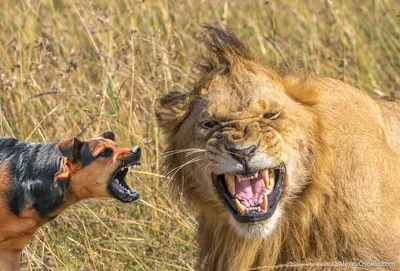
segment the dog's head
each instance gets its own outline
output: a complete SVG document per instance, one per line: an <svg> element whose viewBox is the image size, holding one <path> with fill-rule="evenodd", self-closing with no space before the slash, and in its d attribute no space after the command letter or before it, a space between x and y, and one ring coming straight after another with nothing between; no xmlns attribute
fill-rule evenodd
<svg viewBox="0 0 400 271"><path fill-rule="evenodd" d="M84 141L74 138L58 143L57 148L64 158L65 169L69 177L69 184L72 192L80 198L113 197L125 203L131 202L138 199L139 195L131 190L125 181L125 177L131 167L136 168L141 167L140 160L141 152L140 147L128 148L118 148L114 141L115 137L114 132L106 132L97 137Z"/></svg>

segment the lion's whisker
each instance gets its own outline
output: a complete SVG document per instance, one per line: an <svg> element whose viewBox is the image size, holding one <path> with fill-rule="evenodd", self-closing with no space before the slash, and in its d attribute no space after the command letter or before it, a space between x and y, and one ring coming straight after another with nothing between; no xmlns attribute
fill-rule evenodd
<svg viewBox="0 0 400 271"><path fill-rule="evenodd" d="M164 157L167 157L175 154L182 153L186 153L184 152L190 153L189 155L193 153L201 152L205 152L205 150L204 149L196 148L187 148L185 149L181 149L173 150L166 152L165 153Z"/></svg>
<svg viewBox="0 0 400 271"><path fill-rule="evenodd" d="M200 157L196 157L181 165L176 167L168 172L166 175L167 176L168 176L173 172L172 176L170 177L171 179L175 176L177 172L185 166L202 160L206 158L203 156Z"/></svg>
<svg viewBox="0 0 400 271"><path fill-rule="evenodd" d="M167 154L174 153L189 151L198 150L203 150L205 149L197 148L186 148L182 149L177 149L169 151L164 152Z"/></svg>
<svg viewBox="0 0 400 271"><path fill-rule="evenodd" d="M206 172L211 165L212 163L211 162L205 166L204 169L204 174Z"/></svg>
<svg viewBox="0 0 400 271"><path fill-rule="evenodd" d="M196 151L188 152L185 156L187 157L196 153L204 152L207 150L198 150Z"/></svg>

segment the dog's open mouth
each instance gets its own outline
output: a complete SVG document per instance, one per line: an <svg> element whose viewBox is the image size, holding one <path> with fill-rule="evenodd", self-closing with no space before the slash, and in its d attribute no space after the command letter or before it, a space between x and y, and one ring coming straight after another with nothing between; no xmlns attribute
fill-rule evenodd
<svg viewBox="0 0 400 271"><path fill-rule="evenodd" d="M235 219L240 222L253 222L262 221L268 219L273 215L278 204L282 196L283 186L286 176L286 169L283 163L274 168L267 168L246 176L226 173L221 175L213 174L213 182L219 192L226 202Z"/></svg>
<svg viewBox="0 0 400 271"><path fill-rule="evenodd" d="M130 170L132 168L136 169L141 168L141 164L142 163L138 162L131 163L125 164L118 169L116 171L111 177L108 186L111 195L112 195L117 199L124 203L128 203L136 200L140 198L140 195L133 191L131 189L128 185L125 180L126 175Z"/></svg>

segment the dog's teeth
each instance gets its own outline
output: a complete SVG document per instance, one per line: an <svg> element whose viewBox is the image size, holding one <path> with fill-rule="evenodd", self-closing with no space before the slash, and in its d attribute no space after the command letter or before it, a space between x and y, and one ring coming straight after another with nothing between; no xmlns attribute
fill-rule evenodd
<svg viewBox="0 0 400 271"><path fill-rule="evenodd" d="M246 208L243 204L242 205L238 199L235 199L236 206L240 214L244 214L246 210Z"/></svg>

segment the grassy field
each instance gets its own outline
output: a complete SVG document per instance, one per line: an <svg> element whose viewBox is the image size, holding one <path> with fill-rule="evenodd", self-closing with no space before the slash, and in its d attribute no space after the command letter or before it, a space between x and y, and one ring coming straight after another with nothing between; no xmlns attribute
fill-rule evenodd
<svg viewBox="0 0 400 271"><path fill-rule="evenodd" d="M106 1L64 0L2 0L0 4L0 136L11 136L30 141L57 141L78 135L83 138L89 138L105 130L115 130L120 147L140 145L144 151L142 160L143 168L129 176L129 182L135 185L142 198L139 202L125 205L110 199L85 201L70 208L54 221L43 227L37 232L23 253L22 266L35 270L192 270L196 260L194 235L196 227L195 218L169 197L166 180L160 170L164 144L153 115L153 104L156 96L173 89L187 92L196 78L194 66L204 50L196 39L200 24L206 23L229 26L267 60L275 62L287 61L297 67L304 67L314 74L340 79L374 94L400 97L400 2L396 0L339 1L335 0L292 0L288 1L242 0L238 1L208 0L143 1L125 0Z"/></svg>

